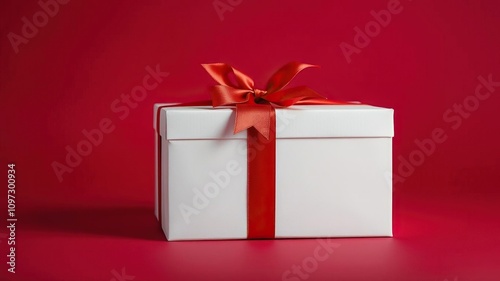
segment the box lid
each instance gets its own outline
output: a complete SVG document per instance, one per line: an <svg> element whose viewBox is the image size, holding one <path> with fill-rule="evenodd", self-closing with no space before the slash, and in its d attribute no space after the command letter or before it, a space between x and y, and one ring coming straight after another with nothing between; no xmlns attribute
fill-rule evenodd
<svg viewBox="0 0 500 281"><path fill-rule="evenodd" d="M393 124L393 109L364 105L299 105L286 108L276 108L276 130L277 138L314 138L337 137L393 137L394 133ZM246 130L237 134L233 134L235 115L235 107L226 107L214 108L210 106L192 106L188 107L166 107L160 109L160 135L169 140L194 139L247 139ZM155 113L162 104L155 104ZM156 120L154 126L156 130Z"/></svg>

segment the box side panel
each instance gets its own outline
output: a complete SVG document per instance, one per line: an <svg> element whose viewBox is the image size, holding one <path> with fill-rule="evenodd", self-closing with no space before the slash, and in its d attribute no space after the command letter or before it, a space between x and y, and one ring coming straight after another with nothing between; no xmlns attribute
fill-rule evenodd
<svg viewBox="0 0 500 281"><path fill-rule="evenodd" d="M158 179L158 164L160 160L158 154L158 148L159 142L158 137L156 131L154 135L155 141L155 186L154 193L155 215L158 220L159 220L159 216L158 197L158 191L159 187L161 184Z"/></svg>
<svg viewBox="0 0 500 281"><path fill-rule="evenodd" d="M392 236L392 182L390 178L392 167L392 138L333 138L331 139L285 139L277 141L277 156L276 171L277 178L276 195L276 237L344 237L377 236Z"/></svg>
<svg viewBox="0 0 500 281"><path fill-rule="evenodd" d="M161 159L162 163L161 168L161 180L160 184L161 192L161 198L162 206L161 210L162 214L161 219L161 225L164 232L168 240L169 230L169 220L168 199L169 201L168 194L169 166L168 157L169 153L168 149L168 141L161 137L161 145L162 149L161 154L162 152ZM155 195L158 196L158 193Z"/></svg>
<svg viewBox="0 0 500 281"><path fill-rule="evenodd" d="M168 141L169 151L168 159L170 163L169 168L168 190L169 214L169 240L224 239L243 239L247 237L247 179L246 140L190 140Z"/></svg>

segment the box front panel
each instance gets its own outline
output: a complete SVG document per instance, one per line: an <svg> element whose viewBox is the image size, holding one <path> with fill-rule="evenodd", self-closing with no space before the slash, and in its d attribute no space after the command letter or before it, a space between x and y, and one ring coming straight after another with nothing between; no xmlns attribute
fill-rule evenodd
<svg viewBox="0 0 500 281"><path fill-rule="evenodd" d="M247 238L247 184L246 139L236 139L232 140L184 140L168 141L169 161L168 179L169 225L168 240L209 239L236 239Z"/></svg>
<svg viewBox="0 0 500 281"><path fill-rule="evenodd" d="M276 172L277 178L276 195L276 237L319 237L368 236L392 236L392 182L390 177L392 169L392 138L320 138L318 139L281 139L277 141L277 155Z"/></svg>

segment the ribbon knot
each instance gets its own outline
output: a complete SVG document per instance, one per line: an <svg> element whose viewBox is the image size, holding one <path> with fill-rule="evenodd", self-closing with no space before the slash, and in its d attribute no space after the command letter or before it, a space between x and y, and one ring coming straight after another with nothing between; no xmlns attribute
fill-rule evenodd
<svg viewBox="0 0 500 281"><path fill-rule="evenodd" d="M267 93L267 91L258 89L253 89L253 91L252 91L257 101L257 99L258 99L262 96L266 95Z"/></svg>
<svg viewBox="0 0 500 281"><path fill-rule="evenodd" d="M202 64L205 69L215 81L220 84L213 87L211 93L213 107L233 105L231 106L236 106L236 114L234 134L252 127L254 128L268 140L271 127L271 115L274 115L274 107L287 107L296 104L331 104L331 102L308 87L302 86L284 89L298 73L304 69L319 66L296 62L292 62L285 65L272 75L267 84L265 90L261 90L254 87L254 81L248 76L229 65L224 63Z"/></svg>

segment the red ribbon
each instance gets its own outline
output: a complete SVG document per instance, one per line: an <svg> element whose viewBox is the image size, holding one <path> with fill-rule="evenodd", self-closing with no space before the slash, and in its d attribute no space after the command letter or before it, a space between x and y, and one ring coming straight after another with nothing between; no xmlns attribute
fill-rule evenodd
<svg viewBox="0 0 500 281"><path fill-rule="evenodd" d="M299 72L307 68L317 66L303 63L291 62L284 66L271 76L264 91L256 88L251 78L227 64L221 63L206 64L202 65L211 76L219 85L213 86L211 94L212 98L211 102L213 107L224 106L236 106L236 116L234 134L247 129L247 133L248 199L248 230L247 237L251 239L262 238L275 238L275 166L276 122L275 107L286 107L296 104L318 105L323 104L351 104L347 102L330 101L309 88L302 86L284 89ZM158 198L159 218L161 223L161 136L159 136L160 110L158 110L157 120L158 142ZM209 101L179 104L174 106L184 106L207 105ZM259 148L254 147L256 142Z"/></svg>

